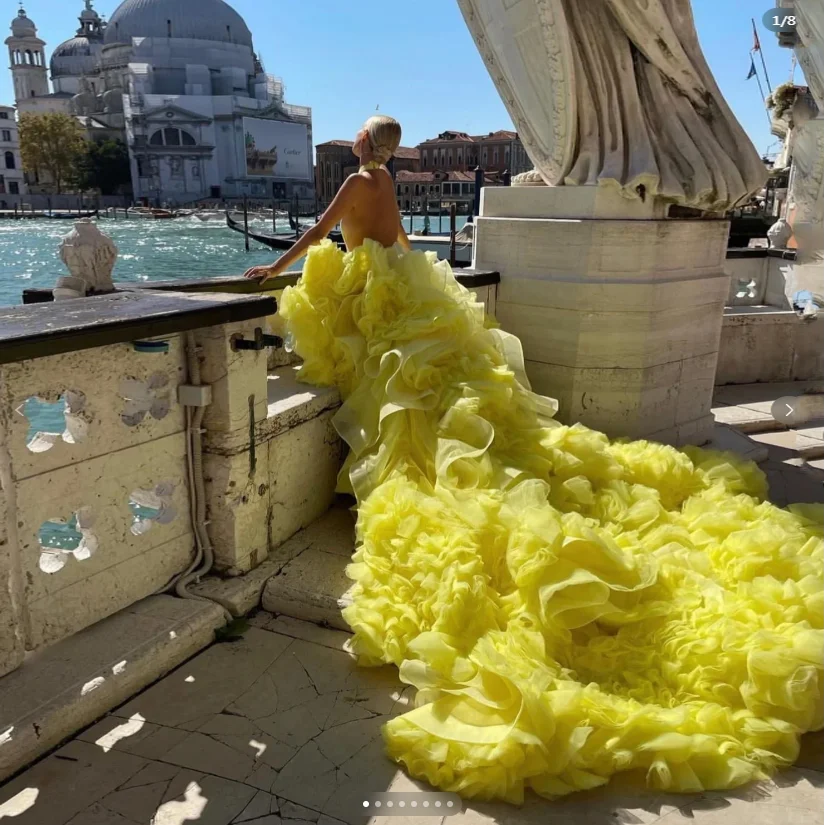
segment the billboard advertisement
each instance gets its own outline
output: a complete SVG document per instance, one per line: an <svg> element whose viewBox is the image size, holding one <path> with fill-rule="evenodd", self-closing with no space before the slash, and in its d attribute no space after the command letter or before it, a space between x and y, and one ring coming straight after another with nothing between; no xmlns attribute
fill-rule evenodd
<svg viewBox="0 0 825 825"><path fill-rule="evenodd" d="M243 125L247 175L252 176L289 179L312 180L312 166L308 143L308 126L301 124L255 118L243 118Z"/></svg>

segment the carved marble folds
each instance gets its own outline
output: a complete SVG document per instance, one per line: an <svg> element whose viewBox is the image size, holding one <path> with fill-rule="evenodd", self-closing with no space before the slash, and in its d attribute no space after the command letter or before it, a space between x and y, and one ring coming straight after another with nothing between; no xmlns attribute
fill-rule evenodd
<svg viewBox="0 0 825 825"><path fill-rule="evenodd" d="M497 88L542 179L549 185L606 185L616 188L626 197L635 199L658 195L671 202L710 211L724 211L759 189L767 177L762 161L725 102L703 57L695 31L689 0L457 0L464 17Z"/></svg>

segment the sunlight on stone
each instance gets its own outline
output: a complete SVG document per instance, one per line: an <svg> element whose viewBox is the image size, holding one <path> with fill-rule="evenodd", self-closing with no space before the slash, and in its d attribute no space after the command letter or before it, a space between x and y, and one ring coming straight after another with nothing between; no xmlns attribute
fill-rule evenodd
<svg viewBox="0 0 825 825"><path fill-rule="evenodd" d="M757 283L753 280L748 281L740 278L738 281L738 286L736 294L737 299L745 297L752 299L756 297L756 289Z"/></svg>
<svg viewBox="0 0 825 825"><path fill-rule="evenodd" d="M137 733L143 728L146 720L140 713L136 713L126 722L116 727L94 742L106 753L113 749L116 743Z"/></svg>
<svg viewBox="0 0 825 825"><path fill-rule="evenodd" d="M2 745L12 741L12 733L14 729L14 726L10 726L10 727L1 733L0 734L0 745Z"/></svg>
<svg viewBox="0 0 825 825"><path fill-rule="evenodd" d="M196 678L190 675L185 678L184 681L188 683L194 683Z"/></svg>
<svg viewBox="0 0 825 825"><path fill-rule="evenodd" d="M118 675L124 672L127 664L127 660L124 660L114 665L112 669L113 675Z"/></svg>
<svg viewBox="0 0 825 825"><path fill-rule="evenodd" d="M258 741L251 739L248 744L252 748L256 751L256 759L259 759L267 749L267 745Z"/></svg>
<svg viewBox="0 0 825 825"><path fill-rule="evenodd" d="M153 825L183 825L187 822L197 821L200 817L206 806L208 800L202 795L201 788L198 783L193 781L186 788L183 801L174 800L162 804L157 810L152 821Z"/></svg>
<svg viewBox="0 0 825 825"><path fill-rule="evenodd" d="M104 684L105 678L101 676L91 680L85 684L83 686L81 690L81 696L84 696L98 688Z"/></svg>
<svg viewBox="0 0 825 825"><path fill-rule="evenodd" d="M0 807L0 820L6 817L17 817L24 813L33 807L39 795L39 790L35 788L26 788L4 803Z"/></svg>

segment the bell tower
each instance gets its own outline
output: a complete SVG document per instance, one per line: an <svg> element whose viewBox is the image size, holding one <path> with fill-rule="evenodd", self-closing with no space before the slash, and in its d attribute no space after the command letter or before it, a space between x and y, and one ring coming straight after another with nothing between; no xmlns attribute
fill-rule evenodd
<svg viewBox="0 0 825 825"><path fill-rule="evenodd" d="M26 15L21 2L21 8L11 24L11 35L5 42L9 50L11 72L13 76L14 92L18 109L24 111L33 107L26 102L49 94L49 90L45 52L45 42L37 37L37 30L35 24Z"/></svg>

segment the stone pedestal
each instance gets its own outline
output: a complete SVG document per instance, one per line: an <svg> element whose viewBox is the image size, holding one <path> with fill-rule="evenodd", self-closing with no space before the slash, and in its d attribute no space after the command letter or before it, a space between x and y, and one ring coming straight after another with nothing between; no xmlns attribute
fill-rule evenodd
<svg viewBox="0 0 825 825"><path fill-rule="evenodd" d="M523 344L527 371L535 391L559 400L559 419L566 423L581 422L615 437L650 438L672 444L703 443L709 439L714 421L710 412L724 307L729 285L724 266L729 223L722 220L666 220L666 205L654 199L629 201L607 187L560 187L484 188L476 231L474 267L498 270L501 274L495 314L504 329L520 337Z"/></svg>

